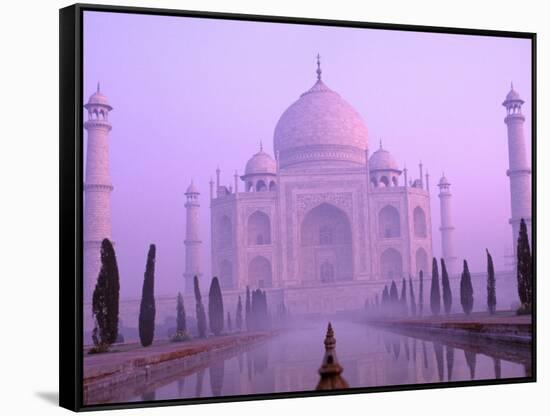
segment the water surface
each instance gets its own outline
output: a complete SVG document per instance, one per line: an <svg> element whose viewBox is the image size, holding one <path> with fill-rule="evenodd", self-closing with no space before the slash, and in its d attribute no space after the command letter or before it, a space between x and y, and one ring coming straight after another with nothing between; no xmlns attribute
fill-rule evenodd
<svg viewBox="0 0 550 416"><path fill-rule="evenodd" d="M344 368L343 376L352 387L389 386L407 384L522 377L529 376L529 366L514 357L526 355L497 350L481 353L476 348L464 349L439 341L432 341L394 333L367 325L349 322L333 322L336 340L337 357ZM318 371L324 352L323 342L327 323L312 323L284 333L229 358L214 361L211 365L192 374L183 375L164 385L143 389L144 393L128 399L132 401L175 399L313 390L319 381ZM509 360L501 358L510 356Z"/></svg>

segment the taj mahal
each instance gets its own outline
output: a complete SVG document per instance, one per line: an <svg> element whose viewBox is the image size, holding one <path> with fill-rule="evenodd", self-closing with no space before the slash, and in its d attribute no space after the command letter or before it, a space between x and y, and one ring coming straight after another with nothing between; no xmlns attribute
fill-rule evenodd
<svg viewBox="0 0 550 416"><path fill-rule="evenodd" d="M322 81L320 63L315 84L284 112L275 127L273 143L275 159L261 148L247 161L243 176L235 176L233 189L220 185L219 169L216 173L216 183L211 182L212 266L214 275L220 276L222 287L229 289L243 288L247 285L266 288L309 287L390 280L427 270L432 253L429 177L422 175L422 165L414 179L409 179L407 170L399 168L391 153L381 145L370 156L367 127L355 109ZM188 270L187 278L193 276L193 270ZM187 194L197 192L191 187ZM451 249L447 254L453 260Z"/></svg>
<svg viewBox="0 0 550 416"><path fill-rule="evenodd" d="M299 313L333 312L360 309L365 299L379 292L388 283L431 271L433 228L441 233L441 252L451 276L459 272L453 244L453 220L451 182L443 175L437 182L438 192L430 192L430 177L421 163L412 172L398 164L384 143L370 138L365 122L353 106L324 83L319 56L313 86L304 92L283 112L274 128L272 155L260 144L259 149L246 163L243 174L231 173L230 186L225 184L219 167L210 182L209 194L211 247L203 247L204 231L200 229L200 217L208 213L200 190L192 181L186 191L185 269L182 273L184 290L192 303L193 276L202 276L201 257L209 250L213 276L219 276L225 300L231 306L247 287L265 289L272 305L283 302L293 311ZM85 105L89 115L85 125L88 135L85 193L84 239L84 264L85 300L90 298L99 268L99 244L102 238L111 238L109 197L113 191L109 174L107 135L111 128L107 115L112 108L98 88ZM516 239L520 218L526 218L530 233L531 206L531 172L526 155L521 108L523 101L512 87L505 100L510 167L507 173L511 182L512 236ZM439 199L441 223L433 225L430 204L433 197Z"/></svg>

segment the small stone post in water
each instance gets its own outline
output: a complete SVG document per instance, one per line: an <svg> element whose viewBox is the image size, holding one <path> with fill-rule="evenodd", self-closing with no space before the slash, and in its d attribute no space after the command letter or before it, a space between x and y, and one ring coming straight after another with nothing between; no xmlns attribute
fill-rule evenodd
<svg viewBox="0 0 550 416"><path fill-rule="evenodd" d="M324 343L325 347L325 353L322 364L319 370L320 380L315 390L329 390L350 388L347 382L341 375L343 369L341 365L339 364L336 356L335 347L336 342L331 324L329 322Z"/></svg>

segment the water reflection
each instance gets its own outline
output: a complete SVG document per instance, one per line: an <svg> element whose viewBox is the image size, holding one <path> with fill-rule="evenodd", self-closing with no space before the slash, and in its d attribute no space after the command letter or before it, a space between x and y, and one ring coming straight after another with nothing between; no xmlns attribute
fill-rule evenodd
<svg viewBox="0 0 550 416"><path fill-rule="evenodd" d="M225 362L223 361L219 361L210 366L209 370L211 391L214 396L220 396L223 387Z"/></svg>
<svg viewBox="0 0 550 416"><path fill-rule="evenodd" d="M452 377L454 361L454 348L448 345L445 348L446 352L447 368L447 379L448 381L452 381Z"/></svg>
<svg viewBox="0 0 550 416"><path fill-rule="evenodd" d="M429 383L449 381L519 377L530 375L530 357L528 352L515 350L511 347L502 347L489 351L476 349L470 350L464 345L441 340L426 339L393 333L355 323L343 322L333 322L337 344L337 354L344 371L343 375L352 387L387 386L403 384ZM322 322L279 335L264 343L238 353L228 358L216 360L204 367L179 376L159 387L157 383L146 392L128 400L151 400L238 395L247 394L313 390L319 381L318 371L324 352L323 342L326 323ZM146 385L141 391L148 389Z"/></svg>
<svg viewBox="0 0 550 416"><path fill-rule="evenodd" d="M443 347L441 343L435 342L433 344L437 366L439 381L443 381L444 380L444 376Z"/></svg>
<svg viewBox="0 0 550 416"><path fill-rule="evenodd" d="M466 362L470 371L470 377L472 380L475 379L476 363L476 353L472 351L466 350L464 350L464 354L465 356Z"/></svg>

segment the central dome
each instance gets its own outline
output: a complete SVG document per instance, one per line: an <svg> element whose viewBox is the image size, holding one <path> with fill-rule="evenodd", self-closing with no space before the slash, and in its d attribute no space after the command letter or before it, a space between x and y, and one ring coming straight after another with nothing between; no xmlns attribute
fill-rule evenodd
<svg viewBox="0 0 550 416"><path fill-rule="evenodd" d="M328 162L359 164L365 164L365 153L368 143L367 129L361 117L353 107L323 83L318 69L318 79L312 88L307 91L282 114L275 128L274 137L274 152L279 155L279 162L281 168L303 163Z"/></svg>

